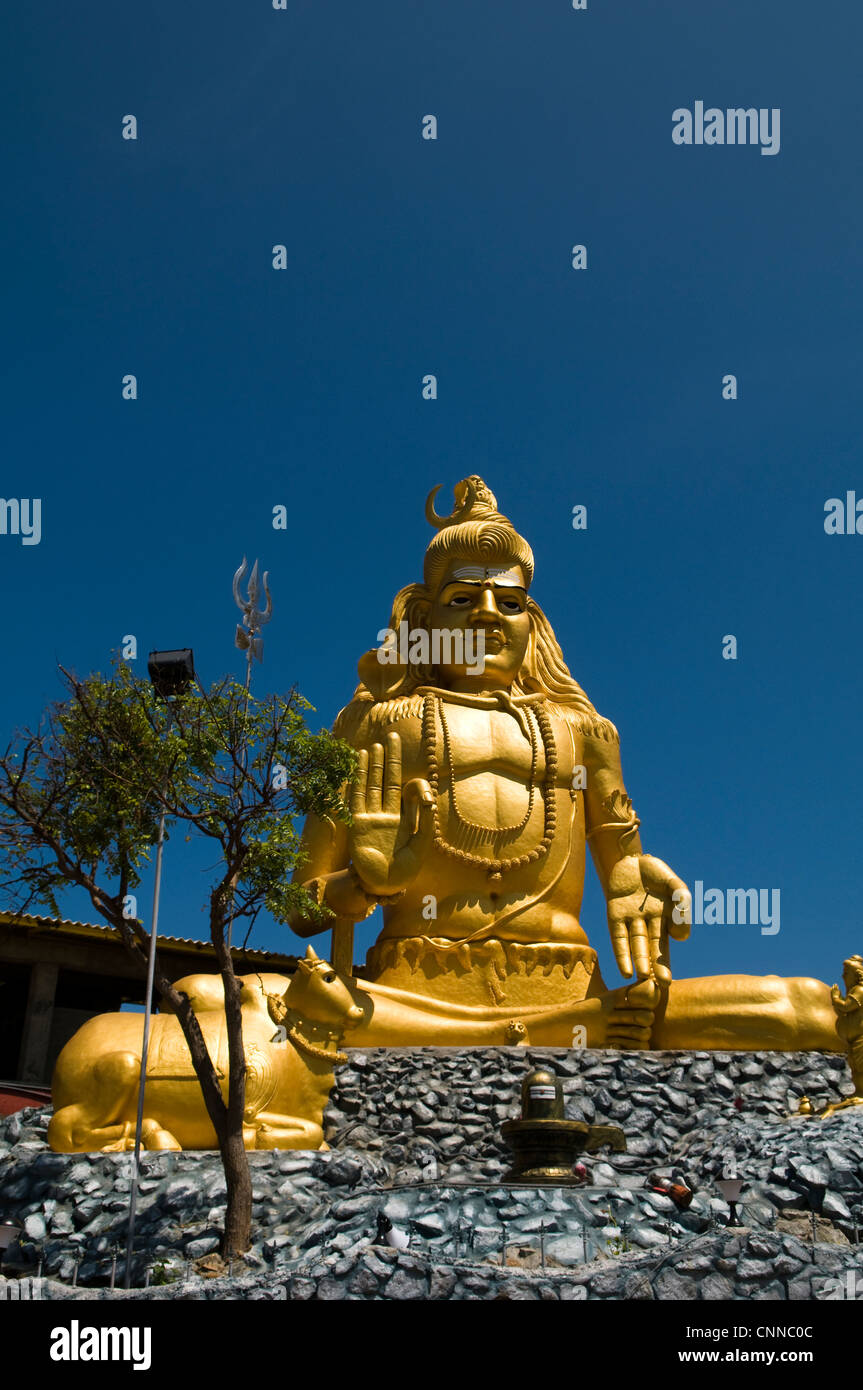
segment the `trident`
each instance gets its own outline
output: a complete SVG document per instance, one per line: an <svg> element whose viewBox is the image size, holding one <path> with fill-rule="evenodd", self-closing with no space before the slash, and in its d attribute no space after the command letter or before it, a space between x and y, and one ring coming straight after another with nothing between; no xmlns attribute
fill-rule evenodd
<svg viewBox="0 0 863 1390"><path fill-rule="evenodd" d="M233 596L243 615L243 625L236 625L235 646L247 654L246 688L250 683L252 659L262 661L263 643L259 630L272 618L272 602L268 584L268 571L263 574L263 589L266 596L266 607L261 610L258 606L260 595L260 585L258 575L258 560L255 561L247 586L247 600L242 599L240 587L248 568L246 556L233 578Z"/></svg>
<svg viewBox="0 0 863 1390"><path fill-rule="evenodd" d="M254 564L247 586L247 599L243 599L240 587L249 566L245 555L241 565L235 573L233 580L233 597L243 616L243 623L237 625L235 636L235 646L246 653L246 667L244 717L248 708L252 663L255 658L262 663L263 645L259 630L272 618L272 602L268 584L268 571L263 574L263 589L266 596L266 607L259 609L260 589L257 558ZM227 944L230 951L233 925L233 905L227 928ZM242 752L242 769L245 774L248 750L244 741ZM236 875L232 881L232 892L236 886Z"/></svg>

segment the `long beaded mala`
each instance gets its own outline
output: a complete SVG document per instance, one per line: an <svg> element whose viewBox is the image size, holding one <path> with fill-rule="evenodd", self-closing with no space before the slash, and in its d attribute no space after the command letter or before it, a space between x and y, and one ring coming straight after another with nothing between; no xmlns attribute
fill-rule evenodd
<svg viewBox="0 0 863 1390"><path fill-rule="evenodd" d="M535 801L535 780L538 751L534 734L528 718L529 736L532 749L532 760L529 801L527 813L519 825L507 828L495 828L476 825L460 816L456 803L454 766L443 709L443 697L437 701L431 693L424 695L422 721L422 740L432 798L432 816L435 847L443 853L486 870L492 885L501 883L503 874L528 865L547 855L553 840L556 826L555 792L557 771L557 755L552 725L540 696L530 703L538 725L545 755L545 774L542 785L544 808L544 833L539 845L531 851L509 859L489 858L450 845L443 837L440 830L438 803L440 777L437 759L437 715L439 702L442 729L444 733L444 757L449 764L451 795L454 812L460 824L471 830L493 834L511 833L522 829L527 825Z"/></svg>
<svg viewBox="0 0 863 1390"><path fill-rule="evenodd" d="M440 700L438 710L443 738L443 749L444 767L449 766L451 775L450 782L450 794L453 811L458 824L478 839L488 842L501 835L516 835L525 829L530 819L535 802L536 788L536 773L538 753L537 740L533 724L527 715L524 719L531 748L531 765L529 783L529 793L527 810L519 823L508 826L485 826L464 817L458 809L451 740L444 712L444 703Z"/></svg>

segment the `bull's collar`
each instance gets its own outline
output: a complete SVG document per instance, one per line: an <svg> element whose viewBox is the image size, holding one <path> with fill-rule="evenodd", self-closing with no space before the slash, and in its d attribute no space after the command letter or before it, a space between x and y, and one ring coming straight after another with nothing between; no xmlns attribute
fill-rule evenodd
<svg viewBox="0 0 863 1390"><path fill-rule="evenodd" d="M331 1048L313 1043L300 1032L298 1025L294 1024L286 1028L287 1038L294 1043L298 1050L310 1056L336 1064L345 1064L348 1059L347 1053L339 1050L337 1042L333 1039Z"/></svg>
<svg viewBox="0 0 863 1390"><path fill-rule="evenodd" d="M303 1035L299 1025L299 1016L286 1005L283 997L277 994L268 994L266 998L269 1015L273 1022L285 1029L286 1037L292 1041L298 1050L310 1056L329 1061L335 1064L343 1064L348 1060L347 1054L339 1050L336 1037L330 1035L330 1046L315 1043Z"/></svg>

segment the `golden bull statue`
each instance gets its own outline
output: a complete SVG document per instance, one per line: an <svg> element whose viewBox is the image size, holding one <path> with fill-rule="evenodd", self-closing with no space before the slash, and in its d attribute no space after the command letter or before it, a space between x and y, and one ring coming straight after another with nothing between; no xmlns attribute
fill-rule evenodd
<svg viewBox="0 0 863 1390"><path fill-rule="evenodd" d="M244 1142L247 1149L317 1149L323 1147L322 1113L334 1079L334 1067L346 1057L338 1050L342 1033L363 1017L344 982L310 949L291 978L255 974L242 977L243 1036L247 1067ZM130 1012L99 1015L82 1026L59 1055L53 1081L54 1115L47 1134L50 1146L59 1152L126 1151L134 1146L144 1016ZM170 1012L153 1016L146 1074L143 1145L150 1150L212 1149L218 1146L179 1022ZM194 975L178 981L176 988L189 996L227 1100L227 1040L221 975Z"/></svg>

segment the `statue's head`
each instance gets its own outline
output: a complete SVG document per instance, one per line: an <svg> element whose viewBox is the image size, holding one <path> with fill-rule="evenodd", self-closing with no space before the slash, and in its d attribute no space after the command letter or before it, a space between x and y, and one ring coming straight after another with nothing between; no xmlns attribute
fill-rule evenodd
<svg viewBox="0 0 863 1390"><path fill-rule="evenodd" d="M487 569L501 575L513 569L520 569L524 587L529 588L534 572L533 552L527 542L515 529L510 521L498 511L496 498L480 477L473 475L455 485L455 510L447 518L437 515L433 504L441 486L434 488L426 500L426 518L437 532L427 547L423 567L425 586L430 595L438 594L454 571Z"/></svg>
<svg viewBox="0 0 863 1390"><path fill-rule="evenodd" d="M863 958L859 955L854 955L845 960L843 964L843 980L847 992L857 986L863 985Z"/></svg>
<svg viewBox="0 0 863 1390"><path fill-rule="evenodd" d="M426 502L426 517L438 532L427 548L424 563L424 596L415 603L416 618L431 633L470 634L473 640L439 644L438 661L432 672L441 686L461 690L508 689L516 682L526 658L531 632L527 593L534 571L532 550L504 515L498 512L496 499L481 479L475 475L459 483L455 490L456 508L450 516L442 518L434 511L435 487Z"/></svg>
<svg viewBox="0 0 863 1390"><path fill-rule="evenodd" d="M427 685L475 692L505 688L517 693L543 693L561 704L573 706L596 721L596 711L569 672L550 625L529 591L534 575L534 559L530 546L498 508L496 498L480 477L473 475L456 485L454 511L443 518L433 508L439 486L428 496L425 515L436 531L425 552L422 583L410 583L395 597L389 631L394 634L423 632L429 635L429 660L420 643L407 660L401 643L398 663L381 664L380 651L367 654L360 663L359 698L388 699L408 695ZM472 643L434 644L434 635L447 633L472 635ZM485 651L481 672L476 672L476 639L481 632Z"/></svg>

